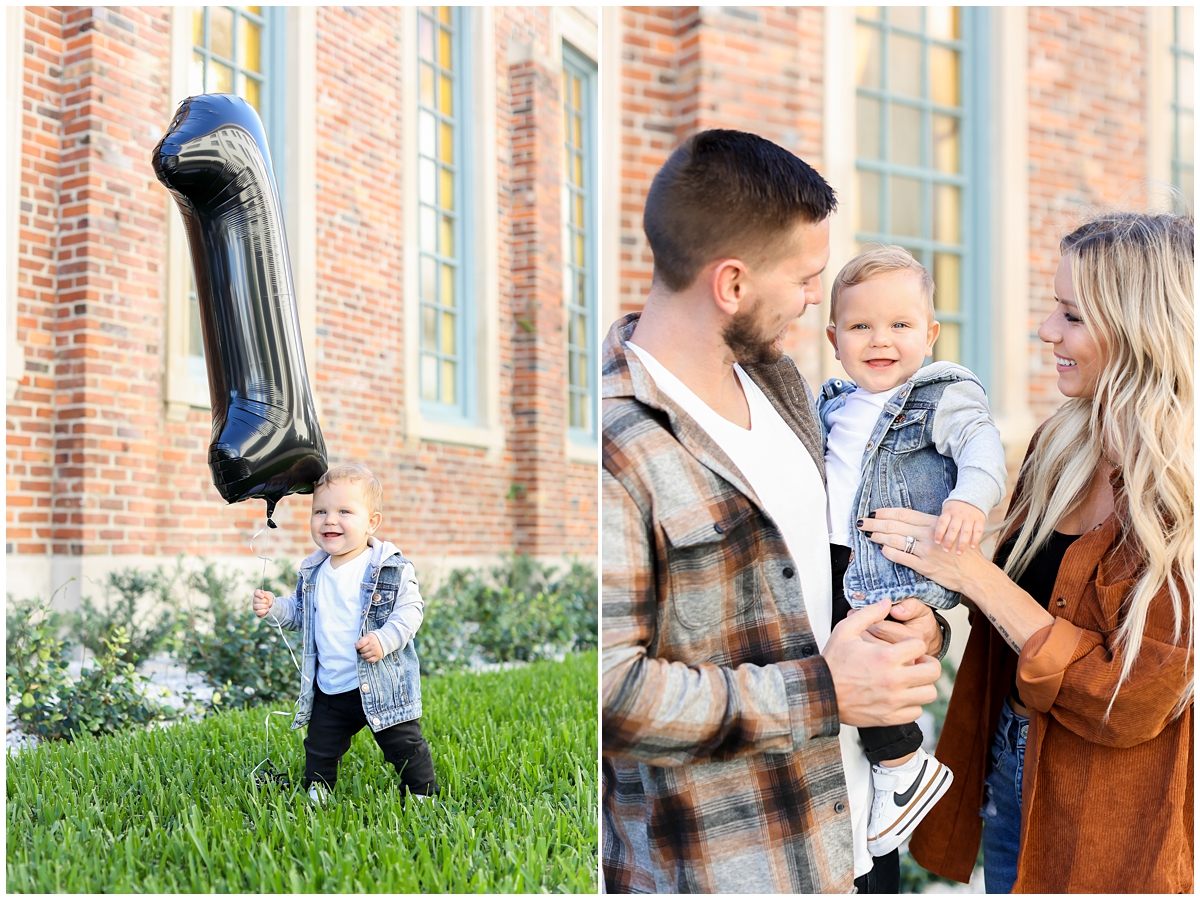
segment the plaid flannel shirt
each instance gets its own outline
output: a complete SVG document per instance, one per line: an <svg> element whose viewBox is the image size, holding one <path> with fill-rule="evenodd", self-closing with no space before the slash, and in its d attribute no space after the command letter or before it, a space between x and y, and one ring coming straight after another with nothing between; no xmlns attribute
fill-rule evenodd
<svg viewBox="0 0 1200 900"><path fill-rule="evenodd" d="M781 534L731 460L696 422L659 391L640 361L624 347L639 317L635 313L613 324L603 350L603 579L602 602L603 763L603 858L605 886L609 892L850 892L853 887L853 846L834 685L814 640L795 567ZM821 432L809 390L790 358L773 365L744 367L808 450L824 478ZM814 515L825 516L825 496L806 498Z"/></svg>

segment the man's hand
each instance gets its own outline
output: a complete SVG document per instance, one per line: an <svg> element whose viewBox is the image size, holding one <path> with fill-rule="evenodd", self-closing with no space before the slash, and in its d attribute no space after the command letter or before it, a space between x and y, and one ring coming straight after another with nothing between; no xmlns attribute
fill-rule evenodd
<svg viewBox="0 0 1200 900"><path fill-rule="evenodd" d="M889 643L898 643L907 639L915 638L924 642L929 655L936 657L942 649L942 634L931 608L916 598L911 597L890 606L890 617L899 621L884 620L873 625L868 629L869 633ZM849 611L850 616L858 611L853 609Z"/></svg>
<svg viewBox="0 0 1200 900"><path fill-rule="evenodd" d="M370 632L358 640L355 644L355 648L363 659L369 663L374 663L380 661L384 655L381 645L378 638L374 632Z"/></svg>
<svg viewBox="0 0 1200 900"><path fill-rule="evenodd" d="M868 629L884 620L892 608L886 600L855 612L837 625L832 632L823 654L834 682L840 720L849 726L880 726L904 724L916 721L923 706L938 698L934 684L941 672L940 664L925 652L928 644L914 637L890 644L869 633Z"/></svg>
<svg viewBox="0 0 1200 900"><path fill-rule="evenodd" d="M957 544L956 554L961 555L968 547L975 549L982 538L987 516L982 510L969 503L947 499L942 506L942 515L938 518L934 533L934 542L942 544L943 550L948 551Z"/></svg>
<svg viewBox="0 0 1200 900"><path fill-rule="evenodd" d="M253 595L253 609L256 615L261 618L268 614L275 599L273 593L263 590L256 590Z"/></svg>

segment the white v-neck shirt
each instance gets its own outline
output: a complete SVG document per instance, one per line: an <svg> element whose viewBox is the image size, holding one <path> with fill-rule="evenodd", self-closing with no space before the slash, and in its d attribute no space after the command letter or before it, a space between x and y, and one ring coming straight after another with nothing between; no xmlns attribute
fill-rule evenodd
<svg viewBox="0 0 1200 900"><path fill-rule="evenodd" d="M806 612L818 646L823 649L831 632L832 600L830 559L825 488L812 456L759 388L738 364L733 366L750 408L750 429L744 429L717 413L642 347L626 342L650 374L659 389L697 422L722 449L749 483L765 510L779 528L796 566ZM870 871L875 863L866 846L866 831L872 797L870 769L856 728L842 724L839 737L851 812L856 877Z"/></svg>

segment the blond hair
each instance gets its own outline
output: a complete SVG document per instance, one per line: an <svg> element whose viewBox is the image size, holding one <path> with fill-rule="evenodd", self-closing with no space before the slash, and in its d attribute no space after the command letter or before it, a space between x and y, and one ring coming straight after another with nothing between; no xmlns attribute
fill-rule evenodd
<svg viewBox="0 0 1200 900"><path fill-rule="evenodd" d="M372 514L383 511L383 490L381 480L362 463L353 462L336 465L327 470L315 483L314 490L336 482L347 481L362 484L362 492Z"/></svg>
<svg viewBox="0 0 1200 900"><path fill-rule="evenodd" d="M897 245L873 244L849 261L839 272L831 286L830 323L835 324L838 297L844 288L863 283L888 272L900 270L911 270L919 276L921 289L927 302L930 322L936 318L934 303L934 282L927 269L906 249Z"/></svg>
<svg viewBox="0 0 1200 900"><path fill-rule="evenodd" d="M1121 650L1121 666L1112 699L1130 674L1141 648L1150 604L1165 584L1174 614L1174 643L1193 647L1189 608L1194 583L1194 431L1193 380L1194 224L1190 215L1107 213L1078 228L1061 241L1061 254L1070 261L1072 284L1085 328L1107 356L1092 398L1070 398L1047 422L1020 473L1026 488L1000 527L1005 531L1022 522L1004 571L1019 578L1060 520L1079 505L1107 446L1123 468L1124 489L1119 500L1121 541L1143 560L1137 580L1122 606L1124 617L1114 632L1114 650ZM1194 695L1190 679L1175 708L1181 712Z"/></svg>

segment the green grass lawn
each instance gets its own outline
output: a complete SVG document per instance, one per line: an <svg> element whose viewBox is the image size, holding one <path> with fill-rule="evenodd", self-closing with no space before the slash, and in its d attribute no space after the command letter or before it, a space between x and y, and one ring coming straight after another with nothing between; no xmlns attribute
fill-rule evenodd
<svg viewBox="0 0 1200 900"><path fill-rule="evenodd" d="M254 788L248 775L263 756L264 710L231 712L167 729L40 745L9 758L7 766L7 892L596 892L597 836L597 659L595 651L501 673L449 675L424 681L424 725L442 792L437 804L400 803L394 774L365 728L344 759L333 799L318 809L296 789ZM298 784L303 774L303 731L289 732L285 717L272 716L271 759Z"/></svg>

